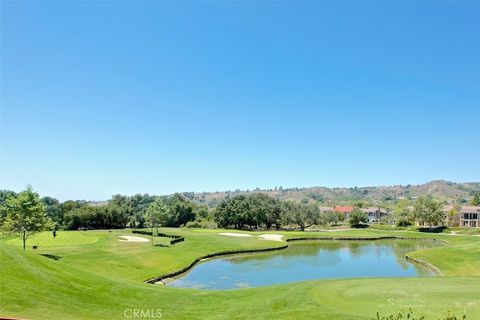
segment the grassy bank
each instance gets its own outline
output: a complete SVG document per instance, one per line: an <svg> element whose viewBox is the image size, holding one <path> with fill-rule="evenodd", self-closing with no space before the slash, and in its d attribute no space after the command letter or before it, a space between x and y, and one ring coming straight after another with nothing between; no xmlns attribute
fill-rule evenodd
<svg viewBox="0 0 480 320"><path fill-rule="evenodd" d="M131 235L130 230L67 232L59 232L57 238L53 239L50 233L42 233L30 242L28 252L22 252L20 241L9 237L0 238L1 279L0 284L0 315L40 319L124 319L124 309L162 309L162 319L249 318L298 318L299 315L324 319L370 319L376 312L389 313L412 307L418 313L434 319L450 311L468 315L470 320L480 318L480 237L423 233L403 231L359 230L308 233L298 232L284 232L284 238L313 237L371 237L388 236L434 238L449 241L446 245L409 253L414 258L429 262L439 268L445 276L432 278L390 278L323 280L231 291L208 291L174 288L145 284L144 280L178 270L188 265L198 257L221 251L259 249L283 246L285 242L268 241L256 238L239 238L218 236L218 230L163 229L165 233L183 235L186 240L173 246L169 245L169 238L154 238L156 246L147 243L132 243L118 241L118 235ZM30 249L33 244L40 246L35 250Z"/></svg>

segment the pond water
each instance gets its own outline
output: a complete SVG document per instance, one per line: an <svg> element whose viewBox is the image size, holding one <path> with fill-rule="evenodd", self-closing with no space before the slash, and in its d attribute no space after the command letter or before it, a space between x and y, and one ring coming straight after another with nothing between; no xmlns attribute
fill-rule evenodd
<svg viewBox="0 0 480 320"><path fill-rule="evenodd" d="M210 259L198 264L188 272L176 278L166 280L168 286L203 289L234 289L269 285L299 281L329 278L380 277L427 277L436 275L432 270L420 265L406 260L405 253L439 245L435 243L418 240L395 240L360 241L350 240L335 241L329 240L290 242L287 249L272 252L241 255L232 255L227 257Z"/></svg>

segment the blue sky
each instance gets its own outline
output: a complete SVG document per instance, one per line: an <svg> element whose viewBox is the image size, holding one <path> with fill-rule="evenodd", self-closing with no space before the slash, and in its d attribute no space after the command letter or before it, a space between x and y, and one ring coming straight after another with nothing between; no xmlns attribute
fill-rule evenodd
<svg viewBox="0 0 480 320"><path fill-rule="evenodd" d="M180 191L205 191L300 186L349 186L414 184L436 179L480 182L480 2L204 2L9 2L1 1L1 155L0 188L19 191L29 182L39 193L62 199L106 199L116 193L130 194L139 193L165 194Z"/></svg>

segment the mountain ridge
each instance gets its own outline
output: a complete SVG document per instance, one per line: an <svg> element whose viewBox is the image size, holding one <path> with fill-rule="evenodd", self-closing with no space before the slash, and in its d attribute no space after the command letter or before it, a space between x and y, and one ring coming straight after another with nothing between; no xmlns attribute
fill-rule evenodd
<svg viewBox="0 0 480 320"><path fill-rule="evenodd" d="M480 192L480 182L466 182L460 183L443 180L434 180L426 183L415 185L411 184L403 185L381 186L351 187L337 187L331 188L318 186L299 188L288 188L276 187L272 189L237 190L233 191L199 192L182 192L183 195L193 201L213 207L225 199L240 195L246 195L256 193L265 193L277 199L307 202L317 202L329 204L340 204L358 200L377 201L389 201L399 199L414 199L420 196L430 195L450 203L455 202L462 203L467 202L472 198L475 193Z"/></svg>

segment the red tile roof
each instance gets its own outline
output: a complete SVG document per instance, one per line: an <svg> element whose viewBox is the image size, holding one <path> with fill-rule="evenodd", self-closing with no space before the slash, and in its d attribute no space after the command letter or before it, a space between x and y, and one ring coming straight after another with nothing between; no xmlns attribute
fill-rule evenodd
<svg viewBox="0 0 480 320"><path fill-rule="evenodd" d="M353 207L351 206L335 206L334 209L335 211L343 213L348 213L352 211L353 211Z"/></svg>

